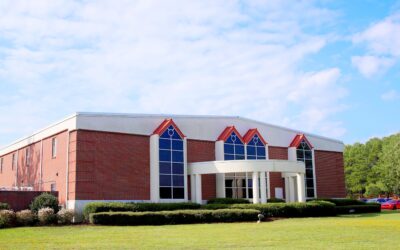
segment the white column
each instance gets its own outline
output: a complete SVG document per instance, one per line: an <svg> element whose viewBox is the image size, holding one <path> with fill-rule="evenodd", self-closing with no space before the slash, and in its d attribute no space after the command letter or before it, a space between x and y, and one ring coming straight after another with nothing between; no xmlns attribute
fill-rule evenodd
<svg viewBox="0 0 400 250"><path fill-rule="evenodd" d="M261 203L267 203L267 199L266 182L266 177L265 172L260 172L260 186L261 192L260 190L261 196Z"/></svg>
<svg viewBox="0 0 400 250"><path fill-rule="evenodd" d="M290 195L289 191L290 193L289 186L289 177L284 177L285 185L285 200L286 202L290 202Z"/></svg>
<svg viewBox="0 0 400 250"><path fill-rule="evenodd" d="M291 202L295 202L295 197L294 192L295 194L295 188L294 181L293 177L289 176L291 177L288 177L289 181L289 201Z"/></svg>
<svg viewBox="0 0 400 250"><path fill-rule="evenodd" d="M216 174L216 194L217 198L225 198L225 174L221 173L222 174ZM216 161L224 161L224 142L222 141L216 141L215 144L215 157Z"/></svg>
<svg viewBox="0 0 400 250"><path fill-rule="evenodd" d="M270 172L267 172L267 188L268 186L267 191L267 199L270 199L271 197L271 192L270 177Z"/></svg>
<svg viewBox="0 0 400 250"><path fill-rule="evenodd" d="M193 175L190 175L191 192L191 200L192 202L196 202L196 180L195 175L191 174Z"/></svg>
<svg viewBox="0 0 400 250"><path fill-rule="evenodd" d="M304 202L306 201L305 196L305 187L304 178L304 174L297 173L299 174L296 175L297 179L297 189L298 195L297 195L299 203L300 202Z"/></svg>
<svg viewBox="0 0 400 250"><path fill-rule="evenodd" d="M201 175L199 174L195 174L196 191L195 194L196 192L196 203L202 204L202 190Z"/></svg>
<svg viewBox="0 0 400 250"><path fill-rule="evenodd" d="M259 172L253 172L252 176L253 188L252 186L253 194L253 203L259 203L259 182L258 178L259 176Z"/></svg>
<svg viewBox="0 0 400 250"><path fill-rule="evenodd" d="M150 136L150 200L153 202L159 202L159 149L159 134L155 134Z"/></svg>

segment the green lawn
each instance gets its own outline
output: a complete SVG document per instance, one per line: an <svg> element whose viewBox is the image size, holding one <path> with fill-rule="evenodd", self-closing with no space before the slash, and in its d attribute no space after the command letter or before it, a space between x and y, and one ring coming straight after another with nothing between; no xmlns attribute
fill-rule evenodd
<svg viewBox="0 0 400 250"><path fill-rule="evenodd" d="M400 249L398 239L400 235L400 212L395 211L378 214L370 214L323 218L286 219L258 224L254 223L210 224L158 226L146 226L124 227L111 226L107 227L100 226L39 227L4 229L0 230L0 249L80 249L84 248L97 249L137 249L150 248L162 249L171 248L175 249L250 248L316 249L375 249L379 248Z"/></svg>

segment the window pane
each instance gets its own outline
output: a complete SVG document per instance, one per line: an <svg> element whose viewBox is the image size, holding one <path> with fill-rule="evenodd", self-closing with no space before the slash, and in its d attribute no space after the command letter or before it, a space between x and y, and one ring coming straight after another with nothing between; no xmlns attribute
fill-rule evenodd
<svg viewBox="0 0 400 250"><path fill-rule="evenodd" d="M248 188L248 198L251 198L249 199L253 198L253 189L252 188Z"/></svg>
<svg viewBox="0 0 400 250"><path fill-rule="evenodd" d="M184 164L182 163L173 163L172 166L173 164L173 169L172 173L175 174L184 174Z"/></svg>
<svg viewBox="0 0 400 250"><path fill-rule="evenodd" d="M160 150L159 157L161 158L158 160L163 161L171 161L171 152L167 150Z"/></svg>
<svg viewBox="0 0 400 250"><path fill-rule="evenodd" d="M168 139L161 139L163 138L159 139L159 148L162 149L170 149L171 147L171 141Z"/></svg>
<svg viewBox="0 0 400 250"><path fill-rule="evenodd" d="M224 147L224 153L231 154L235 153L234 152L233 149L234 146L230 144L226 144L225 142Z"/></svg>
<svg viewBox="0 0 400 250"><path fill-rule="evenodd" d="M307 197L314 197L314 189L312 188L308 189L307 190Z"/></svg>
<svg viewBox="0 0 400 250"><path fill-rule="evenodd" d="M245 159L245 156L243 155L236 155L235 158L235 160L241 160Z"/></svg>
<svg viewBox="0 0 400 250"><path fill-rule="evenodd" d="M306 183L307 188L311 188L315 186L314 185L313 179L308 179L307 178Z"/></svg>
<svg viewBox="0 0 400 250"><path fill-rule="evenodd" d="M257 147L257 156L265 156L265 147Z"/></svg>
<svg viewBox="0 0 400 250"><path fill-rule="evenodd" d="M173 188L173 198L176 199L184 199L184 188Z"/></svg>
<svg viewBox="0 0 400 250"><path fill-rule="evenodd" d="M254 146L249 146L248 144L247 149L247 154L250 155L255 155L256 154L256 150Z"/></svg>
<svg viewBox="0 0 400 250"><path fill-rule="evenodd" d="M170 187L160 187L160 198L163 199L171 199L172 197L172 192L170 191L172 191Z"/></svg>
<svg viewBox="0 0 400 250"><path fill-rule="evenodd" d="M181 139L181 138L178 132L174 131L174 134L172 136L173 139Z"/></svg>
<svg viewBox="0 0 400 250"><path fill-rule="evenodd" d="M233 183L233 180L225 180L225 187L232 187Z"/></svg>
<svg viewBox="0 0 400 250"><path fill-rule="evenodd" d="M233 193L231 188L226 188L225 190L225 194L226 198L233 198Z"/></svg>
<svg viewBox="0 0 400 250"><path fill-rule="evenodd" d="M266 156L258 156L257 159L261 160L265 160L266 158Z"/></svg>
<svg viewBox="0 0 400 250"><path fill-rule="evenodd" d="M305 150L305 157L306 159L310 159L311 161L312 157L312 151L308 150Z"/></svg>
<svg viewBox="0 0 400 250"><path fill-rule="evenodd" d="M160 163L160 173L163 174L171 174L171 163L161 162Z"/></svg>
<svg viewBox="0 0 400 250"><path fill-rule="evenodd" d="M224 159L227 160L234 160L234 155L226 154L224 154Z"/></svg>
<svg viewBox="0 0 400 250"><path fill-rule="evenodd" d="M313 170L311 169L306 169L306 176L308 177L312 177L313 175Z"/></svg>
<svg viewBox="0 0 400 250"><path fill-rule="evenodd" d="M253 155L249 155L248 154L247 159L251 160L255 160L256 158L257 157Z"/></svg>
<svg viewBox="0 0 400 250"><path fill-rule="evenodd" d="M160 175L160 186L171 186L171 175Z"/></svg>
<svg viewBox="0 0 400 250"><path fill-rule="evenodd" d="M173 186L176 187L183 187L184 185L184 176L182 175L173 175Z"/></svg>
<svg viewBox="0 0 400 250"><path fill-rule="evenodd" d="M181 140L172 140L172 149L177 150L183 150L183 141Z"/></svg>
<svg viewBox="0 0 400 250"><path fill-rule="evenodd" d="M297 149L297 158L299 159L300 158L304 158L303 150L299 149Z"/></svg>
<svg viewBox="0 0 400 250"><path fill-rule="evenodd" d="M242 145L235 145L235 154L244 154L244 146Z"/></svg>
<svg viewBox="0 0 400 250"><path fill-rule="evenodd" d="M173 151L172 154L172 161L175 162L183 162L183 152L181 151Z"/></svg>
<svg viewBox="0 0 400 250"><path fill-rule="evenodd" d="M168 138L169 140L170 137L168 133L168 129L166 130L165 131L163 134L161 134L160 138Z"/></svg>
<svg viewBox="0 0 400 250"><path fill-rule="evenodd" d="M306 160L305 162L306 168L313 168L312 164L312 160Z"/></svg>

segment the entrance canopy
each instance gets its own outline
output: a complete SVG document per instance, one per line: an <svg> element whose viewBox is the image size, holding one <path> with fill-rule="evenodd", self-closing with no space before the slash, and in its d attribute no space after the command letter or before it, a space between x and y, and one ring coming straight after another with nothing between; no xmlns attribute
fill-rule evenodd
<svg viewBox="0 0 400 250"><path fill-rule="evenodd" d="M296 161L280 160L232 160L230 161L216 161L200 162L188 163L188 175L197 174L212 174L227 173L250 172L273 172L294 173L298 173L305 174L305 167L303 162Z"/></svg>
<svg viewBox="0 0 400 250"><path fill-rule="evenodd" d="M252 173L253 190L253 203L259 203L261 197L261 203L267 203L266 186L266 173L271 172L281 172L285 179L285 183L287 195L287 201L294 201L305 202L305 190L304 181L305 167L304 162L283 160L229 160L227 161L212 161L188 163L188 167L187 171L191 178L191 197L193 202L202 203L202 198L201 175L206 174L217 174L217 197L221 198L225 197L224 174L229 173Z"/></svg>

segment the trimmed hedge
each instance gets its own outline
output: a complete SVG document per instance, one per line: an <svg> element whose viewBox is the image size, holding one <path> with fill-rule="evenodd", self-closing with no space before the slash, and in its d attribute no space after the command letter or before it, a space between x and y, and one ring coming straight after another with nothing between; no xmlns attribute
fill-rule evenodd
<svg viewBox="0 0 400 250"><path fill-rule="evenodd" d="M363 205L367 204L359 200L353 199L343 198L339 199L323 198L316 198L318 199L313 199L307 200L307 202L312 201L326 201L334 203L337 206L344 206L359 205Z"/></svg>
<svg viewBox="0 0 400 250"><path fill-rule="evenodd" d="M187 203L189 202L183 203L135 203L113 202L91 202L86 205L83 210L83 213L85 220L89 220L89 216L91 213L108 212L134 212L157 211L169 211L176 210L195 209L199 209L202 205L195 203Z"/></svg>
<svg viewBox="0 0 400 250"><path fill-rule="evenodd" d="M204 223L219 222L232 222L255 221L259 218L256 216L260 213L258 210L252 209L223 209L219 210L180 210L172 211L150 212L108 212L94 213L90 214L90 223L102 225L155 225L178 224Z"/></svg>
<svg viewBox="0 0 400 250"><path fill-rule="evenodd" d="M249 200L245 199L231 198L214 198L207 201L207 204L248 204L250 203Z"/></svg>
<svg viewBox="0 0 400 250"><path fill-rule="evenodd" d="M56 213L59 211L59 205L58 198L53 195L50 193L42 193L34 199L30 205L30 208L33 212L38 213L39 210L43 208L52 208L55 214Z"/></svg>
<svg viewBox="0 0 400 250"><path fill-rule="evenodd" d="M278 198L269 198L271 199L267 199L267 203L285 203L285 200Z"/></svg>
<svg viewBox="0 0 400 250"><path fill-rule="evenodd" d="M368 213L377 213L381 212L381 205L379 204L373 204L369 203L369 204L360 205L340 206L336 206L336 213L339 214L349 214Z"/></svg>
<svg viewBox="0 0 400 250"><path fill-rule="evenodd" d="M10 209L9 205L6 203L4 203L0 202L0 210L6 210Z"/></svg>
<svg viewBox="0 0 400 250"><path fill-rule="evenodd" d="M287 203L253 204L239 204L230 206L230 208L235 209L257 209L267 217L288 217L286 218L295 217L313 217L332 216L336 215L335 205L332 203L324 201L313 201L315 202L301 203Z"/></svg>

